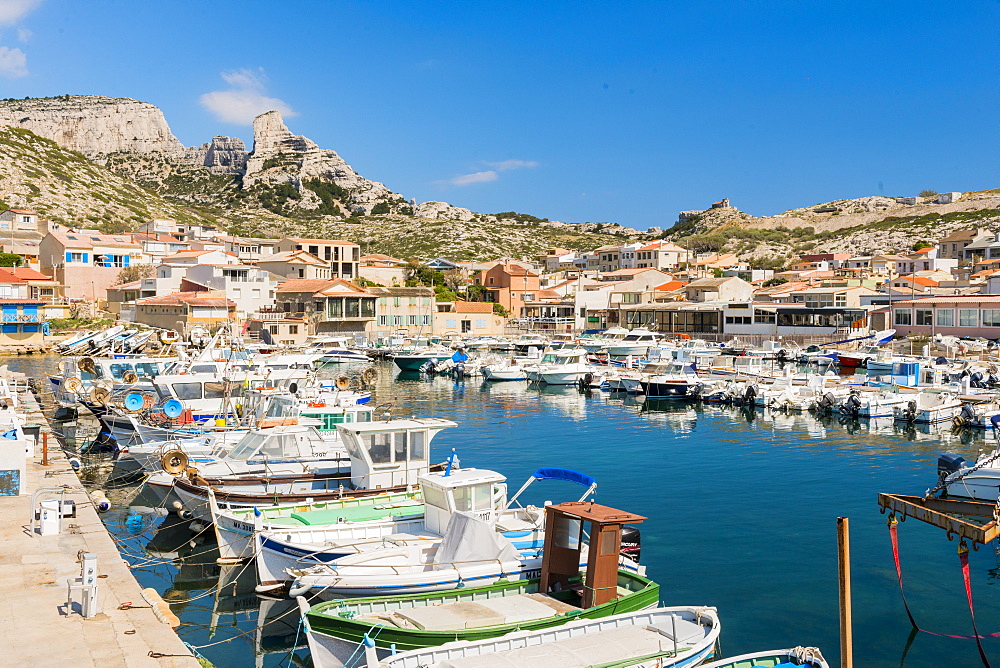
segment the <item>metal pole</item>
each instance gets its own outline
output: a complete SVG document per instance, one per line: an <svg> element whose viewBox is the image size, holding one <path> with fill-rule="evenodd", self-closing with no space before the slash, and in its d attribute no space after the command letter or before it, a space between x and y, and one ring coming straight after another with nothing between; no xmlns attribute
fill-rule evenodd
<svg viewBox="0 0 1000 668"><path fill-rule="evenodd" d="M841 668L853 668L853 646L852 623L849 530L849 521L847 517L837 517L838 539L840 624L840 644Z"/></svg>
<svg viewBox="0 0 1000 668"><path fill-rule="evenodd" d="M48 432L42 432L42 466L49 466L48 457Z"/></svg>

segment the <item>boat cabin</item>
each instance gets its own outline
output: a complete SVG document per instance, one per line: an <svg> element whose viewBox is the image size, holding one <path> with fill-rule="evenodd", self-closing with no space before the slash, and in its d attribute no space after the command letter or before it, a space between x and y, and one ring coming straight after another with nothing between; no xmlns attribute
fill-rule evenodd
<svg viewBox="0 0 1000 668"><path fill-rule="evenodd" d="M425 504L425 529L443 536L453 514L457 512L468 513L483 521L492 523L497 518L497 513L507 505L507 492L506 477L494 471L470 468L431 473L420 476L419 481Z"/></svg>
<svg viewBox="0 0 1000 668"><path fill-rule="evenodd" d="M267 407L261 418L265 420L299 417L316 420L317 429L322 432L331 432L336 430L338 425L371 422L372 408L366 404L357 404L351 393L347 392L341 400L337 400L334 395L329 398L321 397L308 401L291 394L275 394L268 397Z"/></svg>
<svg viewBox="0 0 1000 668"><path fill-rule="evenodd" d="M458 426L454 421L438 418L412 418L383 421L336 425L351 462L351 485L357 489L379 489L388 487L418 484L418 477L429 473L429 453L431 441L441 430Z"/></svg>
<svg viewBox="0 0 1000 668"><path fill-rule="evenodd" d="M558 365L573 364L586 364L587 351L579 348L555 350L545 353L540 362L542 364L554 364Z"/></svg>
<svg viewBox="0 0 1000 668"><path fill-rule="evenodd" d="M231 460L245 461L252 464L314 458L325 454L324 440L313 426L293 425L251 432L247 432L223 458ZM318 445L324 452L315 452Z"/></svg>

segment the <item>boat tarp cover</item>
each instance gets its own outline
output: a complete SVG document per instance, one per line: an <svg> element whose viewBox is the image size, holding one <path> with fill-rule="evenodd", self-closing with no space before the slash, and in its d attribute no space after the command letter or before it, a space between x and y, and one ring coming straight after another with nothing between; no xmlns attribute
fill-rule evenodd
<svg viewBox="0 0 1000 668"><path fill-rule="evenodd" d="M457 512L452 517L445 531L442 541L433 562L440 565L482 561L515 561L519 559L519 554L512 544L501 536L492 525L468 513Z"/></svg>
<svg viewBox="0 0 1000 668"><path fill-rule="evenodd" d="M531 476L538 480L552 479L557 480L562 480L575 483L585 487L589 487L596 484L596 480L592 477L582 473L566 469L556 468L539 468Z"/></svg>

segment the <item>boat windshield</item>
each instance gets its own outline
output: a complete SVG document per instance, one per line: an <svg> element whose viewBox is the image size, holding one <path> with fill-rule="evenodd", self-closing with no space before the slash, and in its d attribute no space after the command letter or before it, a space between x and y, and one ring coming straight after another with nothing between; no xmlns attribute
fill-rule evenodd
<svg viewBox="0 0 1000 668"><path fill-rule="evenodd" d="M543 363L557 363L557 357L555 354L549 353L545 355L541 361Z"/></svg>

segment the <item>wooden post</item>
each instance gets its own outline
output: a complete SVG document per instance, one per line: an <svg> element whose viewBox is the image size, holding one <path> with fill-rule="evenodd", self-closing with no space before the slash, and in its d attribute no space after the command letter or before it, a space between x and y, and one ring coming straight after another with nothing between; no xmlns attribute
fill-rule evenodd
<svg viewBox="0 0 1000 668"><path fill-rule="evenodd" d="M849 521L847 517L837 517L838 535L839 587L840 619L840 644L841 668L853 668L853 646L852 623L849 530Z"/></svg>
<svg viewBox="0 0 1000 668"><path fill-rule="evenodd" d="M48 459L48 432L42 432L42 466L49 466Z"/></svg>

